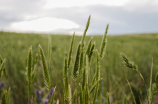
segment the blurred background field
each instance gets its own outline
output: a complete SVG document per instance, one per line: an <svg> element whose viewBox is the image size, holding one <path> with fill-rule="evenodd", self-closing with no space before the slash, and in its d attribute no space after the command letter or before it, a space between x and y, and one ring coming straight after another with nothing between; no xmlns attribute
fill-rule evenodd
<svg viewBox="0 0 158 104"><path fill-rule="evenodd" d="M153 77L158 71L158 33L151 33L147 34L137 34L125 35L113 36L109 35L107 38L108 40L106 52L105 56L101 62L101 76L103 79L101 82L101 90L98 92L102 94L101 95L98 100L104 104L106 97L106 92L110 92L113 104L121 104L123 100L125 93L129 102L133 101L132 100L131 94L128 86L126 81L126 77L132 85L132 82L139 90L143 85L142 81L139 76L139 75L123 66L121 57L120 56L120 52L124 52L127 56L137 64L139 69L144 77L147 83L149 82L149 74L151 66L152 57L154 61L153 73ZM0 49L0 54L4 58L6 58L6 65L8 76L8 80L3 79L2 82L7 86L11 86L11 94L12 98L11 101L15 104L27 104L27 83L25 74L26 70L28 50L31 45L33 49L33 55L35 58L35 54L38 53L38 45L41 44L45 53L47 60L48 58L48 35L35 34L27 33L16 33L6 32L0 31L0 42L1 40ZM51 35L51 42L52 40L51 48L52 52L51 59L51 69L49 70L51 79L51 84L57 87L56 98L57 99L61 100L63 96L63 76L64 60L64 56L67 55L69 48L71 39L71 35ZM44 84L42 72L42 64L40 60L38 63L37 73L35 77L35 80L32 87L32 95L36 96L35 89L44 89ZM77 45L81 38L81 36L75 36L75 42L73 48L72 59L71 63L75 62L74 61ZM93 37L96 43L96 47L99 51L102 38L101 34ZM96 67L95 65L96 59L92 58L92 62L90 66L90 81ZM86 47L91 36L86 36ZM71 64L70 69L74 68ZM71 74L72 69L68 71ZM5 87L1 87L2 90ZM71 79L71 75L69 78Z"/></svg>

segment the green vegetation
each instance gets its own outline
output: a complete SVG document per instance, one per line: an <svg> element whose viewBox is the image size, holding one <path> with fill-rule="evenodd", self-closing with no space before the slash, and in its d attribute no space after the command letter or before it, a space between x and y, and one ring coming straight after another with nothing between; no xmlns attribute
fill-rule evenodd
<svg viewBox="0 0 158 104"><path fill-rule="evenodd" d="M156 75L158 67L157 63L158 63L157 57L158 55L158 34L145 34L121 36L106 36L108 28L108 25L104 36L93 36L93 38L86 36L89 24L88 20L86 27L83 37L72 35L74 36L62 35L48 35L30 34L18 33L0 32L0 55L3 57L0 57L0 75L1 79L0 90L1 100L2 104L9 104L10 100L14 104L25 104L33 102L38 104L42 101L44 102L48 100L51 102L56 102L68 104L91 104L89 103L98 104L129 104L134 102L137 104L142 104L146 103L148 104L157 103L154 97L157 87L158 78L158 74ZM134 62L130 61L130 59L126 56L127 54ZM126 67L133 69L135 71L128 70ZM123 59L123 64L121 63L122 61L121 56ZM37 57L39 53L40 58ZM28 53L28 47L30 48ZM126 53L126 55L124 54L120 52ZM154 61L152 63L152 57Z"/></svg>

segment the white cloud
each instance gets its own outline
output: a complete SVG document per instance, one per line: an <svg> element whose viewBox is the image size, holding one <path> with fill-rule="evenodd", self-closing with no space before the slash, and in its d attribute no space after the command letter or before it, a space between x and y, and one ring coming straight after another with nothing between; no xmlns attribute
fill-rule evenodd
<svg viewBox="0 0 158 104"><path fill-rule="evenodd" d="M68 29L79 28L79 25L69 20L56 18L44 17L43 18L39 18L34 20L27 21L17 22L11 24L11 28L16 31L16 30L19 31L27 31L42 32L48 32L58 29Z"/></svg>
<svg viewBox="0 0 158 104"><path fill-rule="evenodd" d="M83 34L87 19L90 13L92 17L90 26L87 34L102 34L104 31L107 23L110 23L109 33L119 33L117 34L126 33L147 32L156 32L158 25L157 21L158 15L158 0L78 0L23 0L0 0L0 30L8 31L25 32L41 32L64 33L73 33L74 31L79 34ZM66 22L66 20L70 22ZM58 18L63 18L61 19Z"/></svg>
<svg viewBox="0 0 158 104"><path fill-rule="evenodd" d="M37 15L26 15L25 17L24 15L24 20L26 20L26 21L39 18L39 16Z"/></svg>
<svg viewBox="0 0 158 104"><path fill-rule="evenodd" d="M153 12L157 11L158 13L157 5L158 7L158 0L130 0L130 1L125 4L127 5L124 5L125 10L132 11L136 11L147 12L150 11L148 12Z"/></svg>
<svg viewBox="0 0 158 104"><path fill-rule="evenodd" d="M96 5L99 4L109 6L121 6L125 4L129 1L131 0L47 0L46 4L44 6L45 9L58 8L73 7L80 7L92 5Z"/></svg>

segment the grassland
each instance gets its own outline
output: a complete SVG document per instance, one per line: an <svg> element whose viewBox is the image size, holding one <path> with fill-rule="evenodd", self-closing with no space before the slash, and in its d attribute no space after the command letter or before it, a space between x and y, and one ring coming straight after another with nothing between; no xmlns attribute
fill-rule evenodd
<svg viewBox="0 0 158 104"><path fill-rule="evenodd" d="M139 75L134 72L129 70L123 66L121 57L120 56L120 52L123 52L130 57L130 59L137 63L140 71L145 78L146 81L149 82L149 74L151 66L151 62L152 56L154 60L153 63L154 64L153 71L153 77L158 71L158 58L157 60L158 54L158 34L139 34L135 35L131 35L109 36L107 38L108 40L106 52L105 56L101 62L101 76L103 79L101 83L101 91L100 89L101 96L98 100L104 104L106 97L106 91L110 92L113 104L121 104L123 100L122 98L127 94L127 99L130 103L132 100L131 93L130 93L128 85L125 78L128 78L129 82L138 88L141 88L143 83L140 78ZM35 34L15 33L4 32L0 32L0 42L1 40L0 49L0 53L6 60L6 66L8 74L8 80L3 79L1 83L5 83L5 86L11 86L11 92L12 97L11 101L15 104L27 104L27 85L26 76L27 56L29 47L32 45L33 53L34 58L36 53L38 53L38 45L41 44L45 53L47 60L48 58L48 35ZM64 56L67 55L70 46L71 36L67 35L51 35L51 40L52 42L51 47L52 51L51 60L51 68L50 72L51 84L57 87L56 91L56 99L61 100L63 93L63 76L64 60ZM43 78L42 71L42 64L39 60L38 65L37 73L32 88L32 95L36 95L35 90L38 89L42 89L44 92L44 83L42 79ZM75 36L74 46L72 55L72 59L71 63L74 63L75 54L77 49L77 45L81 38L80 36ZM96 47L99 51L102 38L102 36L92 36L96 42ZM92 56L92 62L90 66L90 75L93 74L96 67L95 64L95 60ZM86 37L86 43L90 39L90 35ZM71 64L70 69L74 68ZM71 73L71 71L68 72ZM70 82L71 84L71 79Z"/></svg>

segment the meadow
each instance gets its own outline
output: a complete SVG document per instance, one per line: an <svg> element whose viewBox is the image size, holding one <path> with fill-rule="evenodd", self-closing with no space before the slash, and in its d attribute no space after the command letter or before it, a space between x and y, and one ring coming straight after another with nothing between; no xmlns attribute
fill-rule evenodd
<svg viewBox="0 0 158 104"><path fill-rule="evenodd" d="M145 96L145 91L142 80L139 75L134 71L129 69L122 64L121 52L125 53L128 57L138 65L139 70L143 75L147 85L149 89L150 71L152 64L152 57L153 59L153 76L152 78L154 83L155 76L158 71L158 35L157 33L150 33L148 34L141 34L121 35L117 36L107 35L107 43L106 48L105 55L101 61L100 59L100 76L102 79L99 83L98 97L96 101L97 104L106 104L107 100L106 96L108 91L110 95L110 100L112 104L123 104L124 100L126 99L128 103L127 104L133 103L132 95L126 79L127 78L131 85L134 95L141 95L142 102L146 99ZM30 46L32 46L33 58L35 62L35 55L39 52L38 48L39 44L42 46L47 62L49 65L49 71L51 82L50 82L53 87L57 86L56 87L55 96L54 100L58 100L59 102L63 102L64 92L63 78L64 62L64 58L68 55L72 36L68 35L63 35L53 34L49 35L45 34L23 33L16 33L6 32L0 31L0 42L1 40L0 49L0 55L7 60L5 63L7 74L7 78L2 78L1 80L2 86L0 86L0 93L1 95L3 90L9 87L11 88L11 99L10 97L11 104L27 104L28 100L28 84L26 74L26 70L28 55L28 51ZM38 100L37 90L42 92L41 96L42 100L45 100L48 92L45 87L43 79L43 70L41 58L39 56L39 60L37 63L37 68L35 77L31 87L31 98ZM70 85L72 85L72 90L75 86L71 77L71 73L75 63L76 52L77 50L78 44L82 37L80 36L74 36L74 44L72 54L72 60L69 62L71 63L68 71L69 75L68 77ZM97 66L96 63L96 54L94 54L91 59L91 62L89 66L89 79L91 83ZM96 45L95 49L101 50L100 49L103 35L96 35L92 37ZM87 47L91 36L85 36L85 47ZM50 45L51 53L51 59L49 62L49 46L48 44L50 38L52 44ZM152 102L156 102L156 95ZM139 104L139 99L136 103ZM37 101L37 104L41 103ZM36 104L35 102L32 104Z"/></svg>

